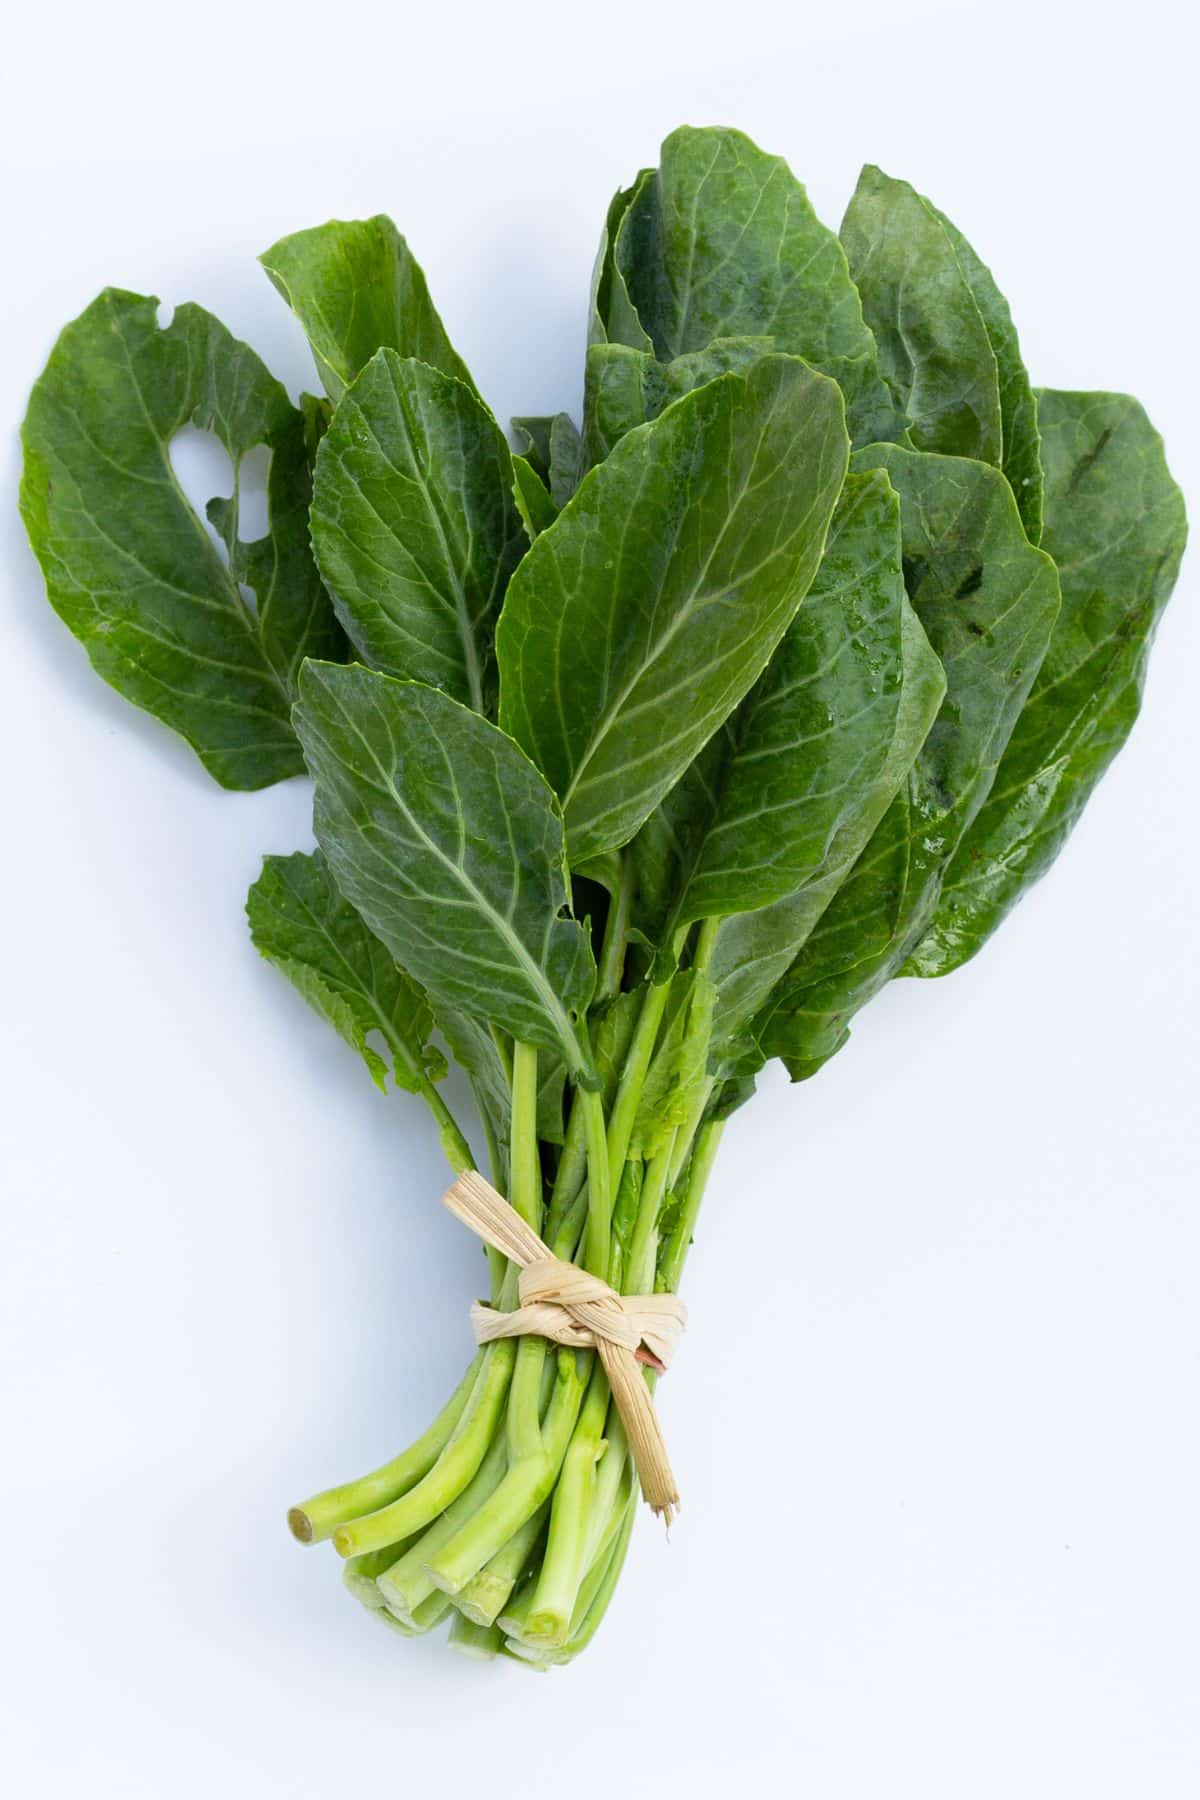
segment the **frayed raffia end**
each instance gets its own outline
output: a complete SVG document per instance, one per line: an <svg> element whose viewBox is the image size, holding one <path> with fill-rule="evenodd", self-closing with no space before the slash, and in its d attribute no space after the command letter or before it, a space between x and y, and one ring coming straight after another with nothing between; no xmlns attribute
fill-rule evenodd
<svg viewBox="0 0 1200 1800"><path fill-rule="evenodd" d="M621 1296L597 1277L553 1255L540 1237L482 1175L473 1170L459 1177L443 1196L444 1204L478 1236L520 1267L519 1309L504 1313L478 1302L471 1309L472 1328L479 1344L501 1337L540 1335L572 1348L594 1348L601 1358L628 1441L643 1493L652 1510L670 1525L680 1501L653 1401L639 1362L666 1369L686 1324L686 1308L673 1294Z"/></svg>

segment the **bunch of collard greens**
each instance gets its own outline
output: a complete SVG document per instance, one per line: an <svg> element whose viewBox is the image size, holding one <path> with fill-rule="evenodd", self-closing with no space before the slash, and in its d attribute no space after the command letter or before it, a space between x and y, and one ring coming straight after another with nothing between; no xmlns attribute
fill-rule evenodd
<svg viewBox="0 0 1200 1800"><path fill-rule="evenodd" d="M154 299L108 289L60 337L28 407L22 510L54 605L106 681L184 736L222 786L250 790L308 770L315 784L316 853L268 857L247 902L253 941L361 1055L372 1077L425 1096L456 1171L474 1159L437 1086L449 1054L469 1075L496 1182L553 1247L629 1293L676 1287L723 1122L769 1057L808 1078L844 1044L857 1011L895 975L941 975L969 959L1054 858L1137 715L1150 643L1179 566L1186 519L1157 434L1132 398L1031 388L1005 299L959 230L910 186L867 167L837 235L820 223L787 166L733 131L680 129L608 211L592 285L582 418L519 418L512 449L447 336L407 244L386 218L330 224L280 240L261 260L308 335L326 395L295 406L252 351L193 305L159 328ZM292 1510L297 1536L335 1539L351 1589L396 1630L416 1633L449 1615L454 1642L541 1666L570 1659L592 1638L619 1576L638 1496L625 1438L593 1355L526 1338L487 1345L426 1435L384 1468ZM171 442L186 424L214 433L233 460L234 492L195 515L172 472ZM241 536L237 470L254 445L270 450L268 534ZM493 1302L515 1305L514 1273L495 1257Z"/></svg>

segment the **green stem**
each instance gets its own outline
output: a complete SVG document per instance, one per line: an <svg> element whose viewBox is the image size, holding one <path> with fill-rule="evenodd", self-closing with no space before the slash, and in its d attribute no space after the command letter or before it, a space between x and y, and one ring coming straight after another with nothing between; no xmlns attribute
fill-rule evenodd
<svg viewBox="0 0 1200 1800"><path fill-rule="evenodd" d="M537 1133L538 1054L535 1046L517 1042L514 1046L512 1070L512 1109L510 1139L510 1204L536 1232L541 1226L541 1181Z"/></svg>
<svg viewBox="0 0 1200 1800"><path fill-rule="evenodd" d="M618 888L611 898L598 967L597 986L593 1004L601 1005L615 998L620 991L635 889L636 873L632 857L626 852L620 856L621 873Z"/></svg>
<svg viewBox="0 0 1200 1800"><path fill-rule="evenodd" d="M693 967L699 970L707 970L716 944L717 936L722 921L719 916L705 918L701 924L693 957Z"/></svg>
<svg viewBox="0 0 1200 1800"><path fill-rule="evenodd" d="M492 1660L503 1648L502 1634L492 1626L477 1623L457 1612L452 1622L447 1642L461 1653L484 1660Z"/></svg>
<svg viewBox="0 0 1200 1800"><path fill-rule="evenodd" d="M525 1635L529 1641L552 1646L563 1645L568 1635L572 1612L584 1570L589 1521L589 1507L611 1393L602 1367L597 1359L583 1406L554 1489L548 1540Z"/></svg>
<svg viewBox="0 0 1200 1800"><path fill-rule="evenodd" d="M392 1565L375 1577L379 1599L401 1622L411 1625L417 1608L436 1590L426 1571L426 1564L495 1490L504 1474L507 1461L505 1434L498 1431L475 1475L462 1492L425 1530L412 1540Z"/></svg>
<svg viewBox="0 0 1200 1800"><path fill-rule="evenodd" d="M623 1068L608 1127L608 1161L610 1186L614 1192L627 1157L644 1084L667 1000L670 982L648 985Z"/></svg>
<svg viewBox="0 0 1200 1800"><path fill-rule="evenodd" d="M424 1434L393 1460L358 1480L326 1490L288 1511L288 1524L294 1536L302 1543L314 1543L330 1537L341 1524L396 1501L418 1483L435 1464L459 1422L481 1370L483 1351L476 1355L453 1394Z"/></svg>
<svg viewBox="0 0 1200 1800"><path fill-rule="evenodd" d="M579 1411L589 1358L581 1353L559 1351L558 1377L543 1428L541 1451L512 1465L494 1493L427 1567L435 1585L456 1595L526 1522L551 1493Z"/></svg>
<svg viewBox="0 0 1200 1800"><path fill-rule="evenodd" d="M345 1557L383 1548L424 1528L459 1495L478 1470L494 1434L510 1381L515 1355L515 1340L505 1339L487 1345L473 1391L453 1433L432 1468L410 1490L392 1504L345 1522L333 1532L334 1547Z"/></svg>
<svg viewBox="0 0 1200 1800"><path fill-rule="evenodd" d="M550 1504L547 1500L455 1597L455 1606L467 1617L479 1624L492 1625L508 1602L516 1586L528 1568L546 1524Z"/></svg>
<svg viewBox="0 0 1200 1800"><path fill-rule="evenodd" d="M605 1279L608 1268L613 1194L616 1188L616 1180L611 1173L609 1138L605 1124L602 1095L580 1088L577 1092L578 1102L583 1106L587 1148L587 1219L584 1266L592 1273ZM617 1177L623 1164L617 1164Z"/></svg>
<svg viewBox="0 0 1200 1800"><path fill-rule="evenodd" d="M458 1176L476 1168L476 1163L470 1144L434 1084L422 1069L420 1073L418 1090L428 1105L437 1124L443 1152L453 1172Z"/></svg>
<svg viewBox="0 0 1200 1800"><path fill-rule="evenodd" d="M444 1153L455 1174L463 1174L476 1166L470 1145L424 1066L404 1040L388 1031L387 1039L395 1060L403 1065L412 1087L425 1101L435 1119Z"/></svg>
<svg viewBox="0 0 1200 1800"><path fill-rule="evenodd" d="M622 1291L633 1294L645 1294L653 1285L658 1240L657 1229L673 1163L677 1133L673 1132L667 1142L647 1165L638 1212L631 1241Z"/></svg>
<svg viewBox="0 0 1200 1800"><path fill-rule="evenodd" d="M546 1240L553 1245L565 1219L583 1184L587 1165L587 1128L586 1112L578 1089L573 1096L562 1150L550 1198L546 1224Z"/></svg>
<svg viewBox="0 0 1200 1800"><path fill-rule="evenodd" d="M724 1127L725 1120L710 1120L701 1126L697 1134L689 1171L687 1187L679 1216L660 1260L656 1285L659 1291L676 1292L700 1207Z"/></svg>

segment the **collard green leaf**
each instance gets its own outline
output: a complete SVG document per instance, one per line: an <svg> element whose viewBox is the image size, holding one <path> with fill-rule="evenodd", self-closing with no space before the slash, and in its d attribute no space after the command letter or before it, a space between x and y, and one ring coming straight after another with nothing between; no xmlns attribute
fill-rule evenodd
<svg viewBox="0 0 1200 1800"><path fill-rule="evenodd" d="M389 218L379 215L363 221L335 221L282 238L259 258L272 282L298 318L306 334L325 389L335 404L378 350L385 347L424 363L473 387L469 371L455 351L429 295L426 279L402 235Z"/></svg>
<svg viewBox="0 0 1200 1800"><path fill-rule="evenodd" d="M716 988L711 1068L714 1073L748 1075L760 1068L766 1057L748 1029L843 885L907 777L908 772L937 715L946 691L945 674L907 597L900 608L900 660L902 677L892 739L880 772L859 797L856 816L847 818L822 868L794 892L768 906L729 917L721 922L708 970ZM814 605L820 574L797 620Z"/></svg>
<svg viewBox="0 0 1200 1800"><path fill-rule="evenodd" d="M942 219L908 183L892 179L870 165L864 168L842 224L841 235L852 276L877 345L879 367L898 408L908 416L911 442L921 450L974 458L1000 467L1004 444L997 364L985 322Z"/></svg>
<svg viewBox="0 0 1200 1800"><path fill-rule="evenodd" d="M951 864L932 923L904 972L926 975L944 974L969 959L1057 855L1100 778L1126 739L1139 710L1147 661L1157 622L1174 586L1187 532L1183 498L1168 472L1161 440L1137 402L1123 395L1042 391L1039 396L1046 469L1045 546L1058 566L1064 602L1045 659L1007 747L991 792Z"/></svg>
<svg viewBox="0 0 1200 1800"><path fill-rule="evenodd" d="M296 726L316 785L315 830L339 887L399 962L424 986L437 1013L442 1003L495 1024L519 1039L560 1052L572 1073L591 1080L590 1060L577 1021L592 992L595 970L586 934L565 912L568 898L561 815L548 786L507 735L438 689L388 677L360 667L309 663L302 673Z"/></svg>
<svg viewBox="0 0 1200 1800"><path fill-rule="evenodd" d="M551 430L554 420L551 415L526 415L513 417L510 422L517 449L537 475L548 490L550 482L551 446Z"/></svg>
<svg viewBox="0 0 1200 1800"><path fill-rule="evenodd" d="M1001 466L1012 488L1029 541L1037 545L1042 537L1043 481L1036 399L1023 361L1010 310L991 273L969 243L947 217L931 207L946 232L963 275L980 312L996 362L1002 431Z"/></svg>
<svg viewBox="0 0 1200 1800"><path fill-rule="evenodd" d="M303 763L289 718L297 669L305 655L337 657L344 642L307 545L307 513L310 488L305 419L254 353L200 307L181 305L166 330L156 324L157 300L109 288L63 331L32 394L23 431L25 458L20 507L54 607L85 648L96 671L120 693L185 737L215 780L227 788L255 789L303 771ZM170 442L189 423L216 435L235 471L233 498L210 503L209 514L227 549L224 558L182 492L170 462ZM246 544L238 536L238 471L245 453L260 443L271 451L268 537Z"/></svg>
<svg viewBox="0 0 1200 1800"><path fill-rule="evenodd" d="M847 477L812 588L755 687L658 809L675 838L677 891L671 907L673 924L752 911L793 895L837 864L847 867L863 844L861 811L883 771L896 730L903 672L901 639L906 602L901 563L899 502L884 470ZM847 861L845 842L855 844Z"/></svg>
<svg viewBox="0 0 1200 1800"><path fill-rule="evenodd" d="M708 347L717 338L771 336L780 350L799 355L843 385L853 441L863 443L896 435L903 427L878 371L874 343L838 237L816 218L804 189L781 158L766 155L739 131L681 128L663 142L660 168L638 186L616 230L615 260L640 323L661 362ZM623 340L644 349L631 335Z"/></svg>
<svg viewBox="0 0 1200 1800"><path fill-rule="evenodd" d="M1000 472L977 462L879 446L855 457L855 467L885 467L900 496L906 583L917 615L946 672L945 700L901 790L779 989L759 1036L768 1054L781 1056L795 1077L811 1074L847 1040L849 1019L901 966L933 916L941 877L992 785L996 768L1042 661L1059 606L1058 578L1050 558L1027 543L1011 490Z"/></svg>
<svg viewBox="0 0 1200 1800"><path fill-rule="evenodd" d="M744 370L776 349L775 340L769 337L717 339L703 351L690 353L663 365L653 355L614 343L589 346L585 371L584 431L582 457L588 467L604 459L628 431L658 416L670 402L725 373Z"/></svg>
<svg viewBox="0 0 1200 1800"><path fill-rule="evenodd" d="M523 455L512 455L513 493L529 543L557 517L557 510L544 483L534 467Z"/></svg>
<svg viewBox="0 0 1200 1800"><path fill-rule="evenodd" d="M337 889L324 857L319 853L265 857L261 875L250 890L246 904L252 939L260 953L282 971L313 1008L326 1018L362 1058L378 1088L385 1091L387 1065L368 1041L368 1034L378 1031L388 1047L396 1082L411 1091L418 1091L423 1076L438 1079L444 1072L444 1060L428 1045L433 1019L425 997Z"/></svg>
<svg viewBox="0 0 1200 1800"><path fill-rule="evenodd" d="M642 189L656 178L656 170L641 170L629 189L618 190L609 207L593 271L588 336L589 345L611 342L628 345L636 350L653 353L653 343L641 324L616 257L616 244L622 222L631 205Z"/></svg>
<svg viewBox="0 0 1200 1800"><path fill-rule="evenodd" d="M550 494L555 509L560 510L575 491L583 471L581 436L569 414L560 413L552 416L518 416L511 420L519 449Z"/></svg>
<svg viewBox="0 0 1200 1800"><path fill-rule="evenodd" d="M814 574L845 470L847 446L841 397L836 385L791 357L766 357L742 375L728 374L680 399L655 421L627 435L606 461L590 472L561 516L534 543L511 582L497 633L502 723L536 761L562 799L571 861L577 867L628 840L753 684L792 618Z"/></svg>
<svg viewBox="0 0 1200 1800"><path fill-rule="evenodd" d="M493 634L508 578L528 545L516 499L512 461L503 434L474 391L427 365L386 349L378 351L343 396L318 452L312 509L313 549L346 631L364 658L385 672L437 686L479 711L488 710L494 695Z"/></svg>

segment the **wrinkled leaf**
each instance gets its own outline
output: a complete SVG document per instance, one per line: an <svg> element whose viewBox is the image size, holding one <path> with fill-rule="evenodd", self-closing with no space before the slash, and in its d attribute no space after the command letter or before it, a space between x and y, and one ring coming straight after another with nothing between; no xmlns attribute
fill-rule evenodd
<svg viewBox="0 0 1200 1800"><path fill-rule="evenodd" d="M1050 558L1027 543L1011 490L999 472L980 463L881 446L856 456L856 467L884 466L900 496L906 583L916 614L946 673L946 696L903 787L783 982L759 1037L768 1054L781 1056L795 1077L811 1074L847 1040L849 1019L899 968L926 928L936 903L941 876L991 787L997 766L1045 653L1059 605L1058 577Z"/></svg>
<svg viewBox="0 0 1200 1800"><path fill-rule="evenodd" d="M1042 535L1043 481L1036 399L1022 359L1018 338L1009 308L992 275L967 240L946 216L932 209L945 230L961 270L979 310L996 361L1002 430L1002 452L1000 465L1012 488L1030 543L1038 544Z"/></svg>
<svg viewBox="0 0 1200 1800"><path fill-rule="evenodd" d="M878 351L878 364L897 407L909 418L911 443L922 450L973 458L1000 466L1004 445L997 364L988 332L945 225L931 206L910 186L869 165L864 168L842 224L841 239Z"/></svg>
<svg viewBox="0 0 1200 1800"><path fill-rule="evenodd" d="M741 375L726 375L676 402L654 422L629 434L587 478L554 524L538 536L511 582L497 633L502 724L532 756L562 799L572 864L577 866L628 840L757 678L807 590L822 551L827 525L844 477L847 444L838 388L794 358L767 357Z"/></svg>
<svg viewBox="0 0 1200 1800"><path fill-rule="evenodd" d="M839 381L845 392L850 430L857 444L892 437L902 428L878 370L874 343L838 237L816 218L804 189L781 158L766 155L741 133L727 128L682 128L671 134L662 145L660 168L639 184L616 229L615 258L640 324L661 361L706 348L718 337L772 336L780 350L798 355ZM632 334L621 340L645 349ZM621 337L610 323L609 338Z"/></svg>
<svg viewBox="0 0 1200 1800"><path fill-rule="evenodd" d="M1161 440L1136 401L1121 395L1042 392L1039 396L1047 477L1044 546L1058 563L1063 606L1036 682L1009 742L989 797L953 859L932 924L905 970L927 976L945 973L969 959L1059 852L1102 774L1125 741L1139 711L1147 661L1157 622L1174 586L1187 531L1183 500L1167 469Z"/></svg>
<svg viewBox="0 0 1200 1800"><path fill-rule="evenodd" d="M512 455L513 493L529 543L541 532L557 517L557 510L544 483L531 463L523 455Z"/></svg>
<svg viewBox="0 0 1200 1800"><path fill-rule="evenodd" d="M313 548L345 629L364 658L388 673L437 686L481 712L494 697L493 641L495 622L509 577L528 545L515 494L513 465L503 434L473 390L428 366L385 349L377 353L344 394L318 452L312 509Z"/></svg>
<svg viewBox="0 0 1200 1800"><path fill-rule="evenodd" d="M438 1079L444 1072L444 1061L428 1044L433 1021L426 999L337 889L323 856L319 853L265 857L261 875L248 892L247 911L252 939L260 953L282 971L311 1006L329 1021L362 1058L378 1088L385 1091L387 1065L368 1041L368 1033L379 1032L389 1049L396 1082L413 1092L419 1089L422 1075Z"/></svg>
<svg viewBox="0 0 1200 1800"><path fill-rule="evenodd" d="M652 355L618 344L592 345L586 355L583 458L589 467L604 459L628 431L657 417L672 401L725 373L743 370L776 349L775 340L767 337L717 339L704 350L688 354L663 365Z"/></svg>
<svg viewBox="0 0 1200 1800"><path fill-rule="evenodd" d="M472 386L470 372L454 350L429 295L425 275L390 218L380 215L361 221L335 221L282 238L259 258L272 282L298 318L306 334L327 393L336 403L379 348L389 348Z"/></svg>
<svg viewBox="0 0 1200 1800"><path fill-rule="evenodd" d="M568 414L561 413L551 416L517 416L511 422L518 448L549 493L555 509L560 511L575 490L582 473L582 451L579 431Z"/></svg>
<svg viewBox="0 0 1200 1800"><path fill-rule="evenodd" d="M722 920L708 969L717 991L710 1067L714 1073L747 1075L760 1068L766 1056L746 1029L791 965L844 882L908 775L909 770L936 717L946 691L945 674L910 603L905 598L900 617L901 686L892 739L883 766L859 802L857 817L847 822L821 871L797 890L774 904ZM798 616L801 621L816 597L815 587Z"/></svg>
<svg viewBox="0 0 1200 1800"><path fill-rule="evenodd" d="M379 938L426 990L437 1014L442 1003L498 1025L518 1039L559 1051L574 1074L592 1078L577 1019L594 985L594 963L585 933L565 912L568 898L561 814L543 779L504 733L439 690L350 666L309 663L302 674L296 725L316 787L314 827L338 885Z"/></svg>
<svg viewBox="0 0 1200 1800"><path fill-rule="evenodd" d="M617 265L616 246L620 227L631 205L642 189L657 178L655 169L641 170L630 188L618 190L610 204L593 269L589 315L588 345L611 342L628 345L637 350L653 353L653 343L639 320L622 271Z"/></svg>
<svg viewBox="0 0 1200 1800"><path fill-rule="evenodd" d="M836 865L847 867L863 844L862 810L881 774L894 738L901 694L903 616L907 608L901 564L899 502L884 471L849 476L830 526L825 552L809 593L759 681L658 809L674 846L672 924L747 912L793 895Z"/></svg>
<svg viewBox="0 0 1200 1800"><path fill-rule="evenodd" d="M296 672L305 655L337 657L344 643L308 548L309 475L305 419L252 351L200 307L181 305L166 330L156 325L157 300L109 288L64 330L32 394L23 431L25 458L20 507L54 607L85 648L96 671L116 690L185 737L213 778L226 788L255 789L303 771L303 761L289 720ZM209 515L227 550L224 559L179 486L170 461L171 440L188 424L213 432L228 453L235 472L233 497L210 502ZM239 539L237 471L246 452L262 443L270 449L268 537L250 544Z"/></svg>

